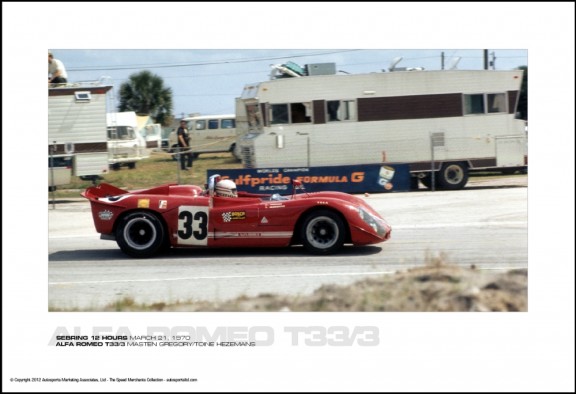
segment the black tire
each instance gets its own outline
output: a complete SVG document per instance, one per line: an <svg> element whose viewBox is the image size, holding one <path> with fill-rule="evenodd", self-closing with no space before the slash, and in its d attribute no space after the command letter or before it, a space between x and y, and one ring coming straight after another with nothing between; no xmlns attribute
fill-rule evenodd
<svg viewBox="0 0 576 394"><path fill-rule="evenodd" d="M439 188L445 190L458 190L463 188L467 184L468 176L468 166L464 163L444 163L439 171L436 175L436 180Z"/></svg>
<svg viewBox="0 0 576 394"><path fill-rule="evenodd" d="M121 218L116 230L116 237L117 243L122 251L130 256L138 258L144 258L151 257L159 251L165 243L165 236L166 232L163 224L160 219L150 212L141 211L131 213Z"/></svg>
<svg viewBox="0 0 576 394"><path fill-rule="evenodd" d="M320 210L309 213L304 220L300 229L301 240L305 248L310 252L314 254L321 255L331 254L337 251L343 246L346 235L346 229L343 220L337 213L327 210Z"/></svg>
<svg viewBox="0 0 576 394"><path fill-rule="evenodd" d="M127 164L128 168L131 169L135 169L136 165L136 162L131 162Z"/></svg>

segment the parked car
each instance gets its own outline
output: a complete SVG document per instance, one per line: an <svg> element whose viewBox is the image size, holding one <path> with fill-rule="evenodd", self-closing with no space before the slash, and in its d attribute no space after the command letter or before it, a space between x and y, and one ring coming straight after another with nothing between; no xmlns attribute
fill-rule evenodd
<svg viewBox="0 0 576 394"><path fill-rule="evenodd" d="M101 238L115 240L122 251L132 257L147 258L169 248L270 247L287 247L291 245L302 245L313 254L329 254L337 252L345 244L366 245L379 243L390 239L391 227L369 204L359 197L339 192L296 193L302 186L298 180L292 180L293 190L292 195L258 194L237 191L232 181L223 179L218 175L212 175L206 186L168 184L144 190L130 192L105 183L87 189L81 194L90 201L96 231L101 234Z"/></svg>
<svg viewBox="0 0 576 394"><path fill-rule="evenodd" d="M200 153L209 153L230 152L238 159L240 159L240 151L236 144L237 136L235 115L229 114L227 115L208 115L188 117L181 119L187 122L188 133L189 137L189 145L192 151L193 158L197 158ZM177 127L169 135L168 139L169 153L174 153L178 152L178 144ZM173 155L174 159L177 160L177 155Z"/></svg>

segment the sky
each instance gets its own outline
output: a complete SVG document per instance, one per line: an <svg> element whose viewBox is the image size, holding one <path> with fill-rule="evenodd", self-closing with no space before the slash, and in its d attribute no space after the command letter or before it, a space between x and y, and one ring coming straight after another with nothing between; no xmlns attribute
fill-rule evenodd
<svg viewBox="0 0 576 394"><path fill-rule="evenodd" d="M427 70L440 70L442 66L442 54L444 54L444 70L455 65L459 70L484 69L484 49L305 49L168 49L66 49L52 48L53 55L62 61L67 69L69 81L94 81L107 76L114 84L117 104L119 87L129 79L130 75L147 70L162 78L166 87L173 91L173 116L178 117L194 113L205 114L234 114L234 99L240 95L245 84L269 80L272 65L291 61L300 65L319 63L335 63L338 71L352 74L388 71L393 60L401 58L395 67L423 67ZM528 49L487 49L489 60L495 63L490 69L507 70L528 65Z"/></svg>
<svg viewBox="0 0 576 394"><path fill-rule="evenodd" d="M184 365L203 380L200 391L275 391L289 381L307 391L323 391L334 378L354 386L356 391L574 391L574 134L574 47L574 3L512 2L401 3L387 2L218 3L188 2L115 3L2 2L2 161L3 387L8 391L126 390L128 386L30 386L8 382L8 377L42 376L45 365L58 365L66 376L99 376L111 366L122 365L113 374L139 377L139 373L170 375L170 368ZM483 67L482 49L495 53L497 70L529 64L529 188L528 193L529 313L482 314L357 313L347 314L245 313L47 313L48 218L46 204L46 145L47 126L46 53L50 49L68 66L71 80L109 76L117 83L144 67L162 76L175 93L175 112L233 113L233 101L245 84L265 80L273 63L291 60L299 64L337 62L337 69L353 73L386 70L395 56L405 57L397 66L439 69L441 50L449 60L460 55L459 69ZM57 327L90 329L102 325L125 326L138 333L153 325L212 327L270 325L279 330L288 326L378 325L381 345L376 348L321 348L274 346L269 348L198 354L169 348L158 352L152 349L54 349L46 346ZM187 387L141 386L137 391L191 390ZM278 378L278 387L261 387L259 375ZM412 338L430 337L428 349L414 348ZM470 340L439 342L435 340L452 332ZM315 363L313 374L302 369L302 359ZM220 370L207 370L205 359L217 360ZM343 362L350 366L346 375L333 376Z"/></svg>

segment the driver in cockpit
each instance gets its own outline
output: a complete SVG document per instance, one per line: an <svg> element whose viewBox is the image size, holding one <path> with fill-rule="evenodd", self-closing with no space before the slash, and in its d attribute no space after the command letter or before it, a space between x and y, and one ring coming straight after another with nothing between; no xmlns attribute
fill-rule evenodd
<svg viewBox="0 0 576 394"><path fill-rule="evenodd" d="M236 184L232 180L226 179L217 182L214 189L216 196L223 197L231 197L233 198L238 197Z"/></svg>

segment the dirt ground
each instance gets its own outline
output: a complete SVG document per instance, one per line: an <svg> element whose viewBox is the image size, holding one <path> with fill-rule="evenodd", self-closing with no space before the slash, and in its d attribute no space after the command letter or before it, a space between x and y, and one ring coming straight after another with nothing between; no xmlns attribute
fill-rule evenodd
<svg viewBox="0 0 576 394"><path fill-rule="evenodd" d="M236 312L245 311L260 312L269 311L298 312L307 311L360 312L364 311L419 312L498 312L527 311L527 289L528 275L526 269L503 272L484 271L440 264L421 267L378 278L365 279L349 286L324 285L308 296L292 297L269 294L262 294L256 297L244 297L221 303L183 303L171 305L154 305L149 308L158 311L219 311ZM131 310L143 310L136 307Z"/></svg>
<svg viewBox="0 0 576 394"><path fill-rule="evenodd" d="M469 178L467 185L468 188L473 187L496 187L500 188L507 187L528 187L528 175L516 173L517 174L505 176L499 175L475 176L473 173Z"/></svg>

